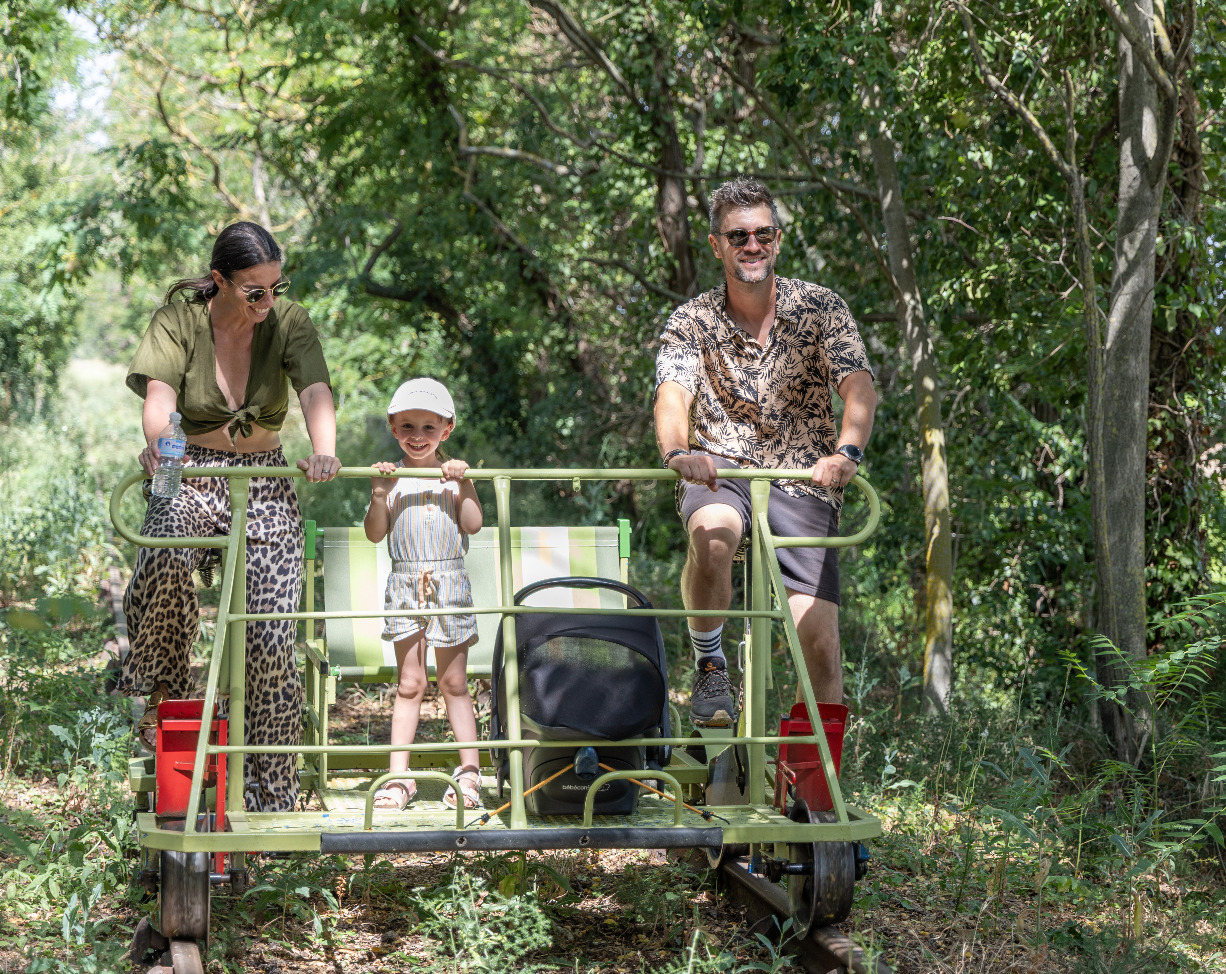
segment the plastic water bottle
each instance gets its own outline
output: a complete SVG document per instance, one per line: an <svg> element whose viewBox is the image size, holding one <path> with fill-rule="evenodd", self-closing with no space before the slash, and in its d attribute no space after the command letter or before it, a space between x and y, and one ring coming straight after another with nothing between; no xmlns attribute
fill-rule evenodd
<svg viewBox="0 0 1226 974"><path fill-rule="evenodd" d="M181 416L180 412L171 412L170 423L161 433L158 439L158 450L161 456L161 462L153 477L152 495L161 498L175 498L179 493L186 446L186 438L180 426Z"/></svg>

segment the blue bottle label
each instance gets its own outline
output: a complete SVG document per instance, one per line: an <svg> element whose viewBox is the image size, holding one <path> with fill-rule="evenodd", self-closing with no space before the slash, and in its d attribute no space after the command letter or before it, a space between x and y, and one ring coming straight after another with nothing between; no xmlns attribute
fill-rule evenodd
<svg viewBox="0 0 1226 974"><path fill-rule="evenodd" d="M185 448L186 444L184 440L173 437L160 437L158 440L158 451L163 458L173 458L182 459L185 455Z"/></svg>

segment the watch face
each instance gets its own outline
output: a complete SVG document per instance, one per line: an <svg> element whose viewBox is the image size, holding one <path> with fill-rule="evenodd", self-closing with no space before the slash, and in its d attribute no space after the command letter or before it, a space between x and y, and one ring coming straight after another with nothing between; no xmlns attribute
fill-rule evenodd
<svg viewBox="0 0 1226 974"><path fill-rule="evenodd" d="M857 464L861 462L864 456L863 451L851 444L846 444L839 447L837 451L845 456Z"/></svg>

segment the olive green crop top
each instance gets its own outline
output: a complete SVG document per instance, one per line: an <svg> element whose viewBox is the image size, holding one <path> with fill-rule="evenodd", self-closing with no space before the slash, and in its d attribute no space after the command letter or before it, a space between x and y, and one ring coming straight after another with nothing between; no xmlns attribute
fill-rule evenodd
<svg viewBox="0 0 1226 974"><path fill-rule="evenodd" d="M229 424L230 437L250 436L252 423L274 432L281 429L288 411L288 383L292 383L296 393L317 382L331 383L318 334L305 309L287 299L277 299L265 320L255 326L251 352L251 364L244 399L237 411L230 410L217 383L214 338L206 304L196 301L173 301L156 311L128 370L127 386L145 399L149 379L158 379L175 389L184 433L190 436L211 432Z"/></svg>

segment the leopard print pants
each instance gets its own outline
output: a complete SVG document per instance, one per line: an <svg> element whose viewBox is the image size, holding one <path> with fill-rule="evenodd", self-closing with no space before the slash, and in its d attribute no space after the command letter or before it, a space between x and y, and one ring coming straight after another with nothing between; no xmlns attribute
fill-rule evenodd
<svg viewBox="0 0 1226 974"><path fill-rule="evenodd" d="M189 656L198 633L199 607L192 575L210 548L141 548L124 599L131 649L122 666L118 689L130 695L147 695L160 680L167 684L172 698L184 698L194 691ZM301 514L291 478L252 478L247 515L246 589L248 612L291 612L299 610L303 564L303 532ZM246 624L246 744L300 744L303 691L295 656L295 623L290 619ZM141 533L156 537L203 537L229 534L231 522L228 480L221 478L184 478L179 495L172 499L151 497ZM296 755L248 754L245 758L245 805L249 811L292 811L299 793ZM186 466L288 466L281 450L236 454L188 445Z"/></svg>

